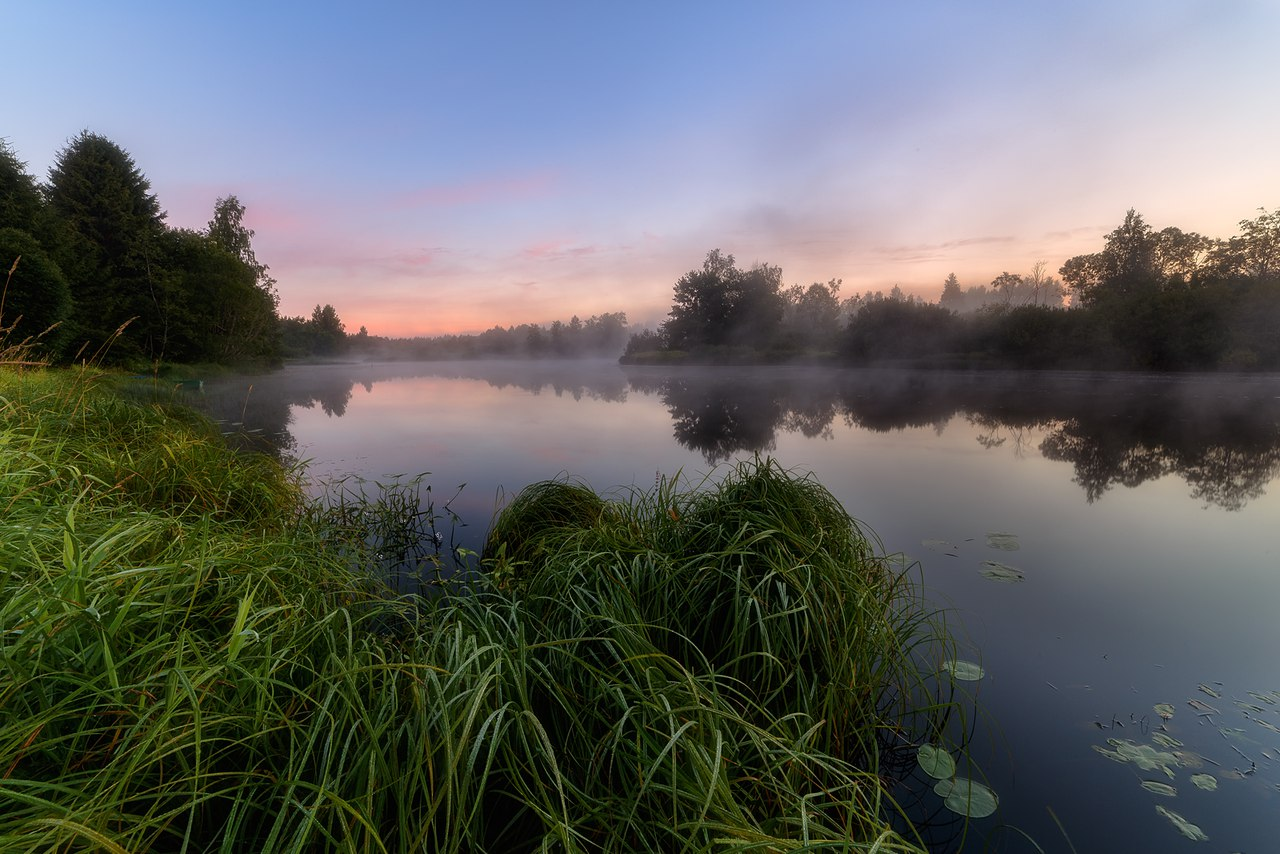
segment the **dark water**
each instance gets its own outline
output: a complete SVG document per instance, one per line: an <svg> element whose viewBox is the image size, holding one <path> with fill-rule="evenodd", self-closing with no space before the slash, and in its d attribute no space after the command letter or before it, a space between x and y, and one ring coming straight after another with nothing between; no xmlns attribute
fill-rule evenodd
<svg viewBox="0 0 1280 854"><path fill-rule="evenodd" d="M446 500L469 526L458 531L461 543L476 549L499 500L529 483L569 473L599 489L651 486L658 473L698 478L720 463L768 452L789 468L812 472L894 551L916 560L930 602L949 610L948 624L961 638L963 655L983 664L987 677L972 685L978 704L972 757L1002 799L996 815L973 822L966 840L924 792L920 805L941 819L929 833L938 850L1165 852L1183 850L1264 852L1280 849L1280 408L1280 376L1112 376L1057 374L924 374L769 368L687 371L544 363L445 363L307 367L207 384L205 402L219 419L238 423L305 460L316 480L352 473L370 478L428 472L436 503ZM1123 739L1180 757L1165 770L1107 759L1108 739ZM978 572L985 560L1013 566L1026 580L999 584ZM1185 838L1157 806L1179 814L1209 837L1207 844ZM1152 745L1162 702L1175 709L1163 732L1183 746ZM989 533L1015 534L1017 551L988 546ZM1175 798L1142 789L1143 780L1173 785ZM1192 774L1212 775L1214 792L1192 785Z"/></svg>

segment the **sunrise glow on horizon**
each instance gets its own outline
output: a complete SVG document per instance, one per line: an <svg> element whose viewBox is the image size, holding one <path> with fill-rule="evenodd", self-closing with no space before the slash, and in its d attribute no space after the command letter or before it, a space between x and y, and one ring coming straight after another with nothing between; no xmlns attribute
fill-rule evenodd
<svg viewBox="0 0 1280 854"><path fill-rule="evenodd" d="M437 335L625 310L632 326L653 325L666 315L675 281L713 249L782 267L785 285L842 279L842 296L894 287L936 301L948 272L967 285L988 284L1002 272L1027 273L1040 260L1053 275L1070 256L1094 251L1133 207L1156 229L1171 226L1217 238L1234 236L1239 222L1280 204L1280 114L1272 109L1280 4L1259 0L1103 0L1066 4L824 2L800 5L737 3L613 5L577 3L309 4L303 13L285 4L156 5L133 1L97 6L55 1L10 9L11 39L1 62L12 85L1 136L42 182L58 151L83 128L102 134L131 153L175 227L204 228L218 197L234 193L245 206L257 256L272 267L285 315L309 315L314 304L334 304L348 329L389 336Z"/></svg>

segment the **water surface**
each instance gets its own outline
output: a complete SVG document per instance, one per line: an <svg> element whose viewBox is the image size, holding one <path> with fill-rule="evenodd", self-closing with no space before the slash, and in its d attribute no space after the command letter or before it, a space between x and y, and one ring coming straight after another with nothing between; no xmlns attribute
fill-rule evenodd
<svg viewBox="0 0 1280 854"><path fill-rule="evenodd" d="M1155 806L1175 811L1209 835L1208 851L1272 851L1280 834L1280 467L1280 377L976 373L938 374L772 368L698 370L625 369L613 364L474 362L290 367L274 374L209 382L204 400L216 416L306 460L315 482L350 474L374 479L428 472L436 502L447 500L466 523L458 542L477 549L498 502L529 483L567 473L601 489L653 486L656 476L680 472L695 481L716 466L766 452L789 468L813 472L885 545L915 561L929 601L946 610L967 656L981 662L974 758L1002 798L997 815L973 823L968 839L922 794L921 807L939 815L929 839L940 850L1035 851L1025 832L1045 851L1070 851L1052 811L1077 851L1171 851L1194 847ZM1181 741L1181 764L1145 769L1107 759L1108 738L1148 744L1162 723L1153 706L1164 702L1176 709L1164 733ZM999 584L979 573L985 560L1020 569L1026 580ZM990 532L1015 535L1017 551L988 546ZM1142 789L1143 780L1169 783L1178 791L1172 799ZM1189 781L1194 772L1214 775L1217 791L1202 791Z"/></svg>

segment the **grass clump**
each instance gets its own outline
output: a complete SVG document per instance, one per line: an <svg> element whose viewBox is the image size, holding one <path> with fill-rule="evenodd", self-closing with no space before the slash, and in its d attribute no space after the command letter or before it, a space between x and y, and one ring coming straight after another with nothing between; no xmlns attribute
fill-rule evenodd
<svg viewBox="0 0 1280 854"><path fill-rule="evenodd" d="M890 756L914 714L931 715L909 663L915 646L932 641L910 591L825 490L766 461L744 466L708 489L684 491L667 482L618 502L569 484L534 487L497 522L491 548L527 570L435 597L395 596L366 571L388 547L385 530L364 538L349 531L363 519L416 518L408 505L360 511L355 498L327 507L305 502L295 477L271 461L231 453L206 423L161 397L121 395L112 380L77 371L0 373L0 851L503 851L920 850L891 827L896 808L886 795Z"/></svg>
<svg viewBox="0 0 1280 854"><path fill-rule="evenodd" d="M663 480L650 492L631 492L624 500L591 504L578 497L580 487L559 482L535 485L511 502L517 525L499 516L485 551L495 571L513 554L525 562L506 578L521 616L528 667L541 675L530 688L540 722L563 748L557 769L598 806L577 824L594 828L588 839L626 839L616 850L667 850L678 841L699 840L695 848L726 844L786 847L782 840L856 847L858 843L911 847L887 829L896 807L885 794L906 734L945 710L931 700L916 666L926 646L946 643L933 631L907 578L878 554L877 545L818 482L783 470L775 461L756 459L695 490ZM591 507L575 525L559 510L570 493L576 506ZM542 499L554 524L537 527Z"/></svg>

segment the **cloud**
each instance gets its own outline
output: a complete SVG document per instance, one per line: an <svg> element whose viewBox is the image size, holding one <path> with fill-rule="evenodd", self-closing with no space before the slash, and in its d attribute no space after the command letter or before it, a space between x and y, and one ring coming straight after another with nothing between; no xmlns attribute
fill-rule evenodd
<svg viewBox="0 0 1280 854"><path fill-rule="evenodd" d="M1107 231L1106 227L1100 226L1081 226L1062 230L1050 231L1043 234L1043 240L1060 242L1073 241L1082 237L1094 238Z"/></svg>
<svg viewBox="0 0 1280 854"><path fill-rule="evenodd" d="M600 247L593 245L582 245L574 246L573 241L560 239L551 239L527 246L520 250L519 257L530 261L559 260L581 258L593 255L600 251Z"/></svg>
<svg viewBox="0 0 1280 854"><path fill-rule="evenodd" d="M399 209L411 209L429 207L453 207L536 198L547 195L557 183L554 175L547 173L535 173L531 175L516 177L479 179L460 183L431 185L396 195L392 199L392 204Z"/></svg>
<svg viewBox="0 0 1280 854"><path fill-rule="evenodd" d="M956 250L972 247L997 246L1006 246L1016 243L1017 237L1006 236L993 236L971 237L937 243L880 246L875 249L876 254L886 257L896 262L908 263L940 260L954 255Z"/></svg>

